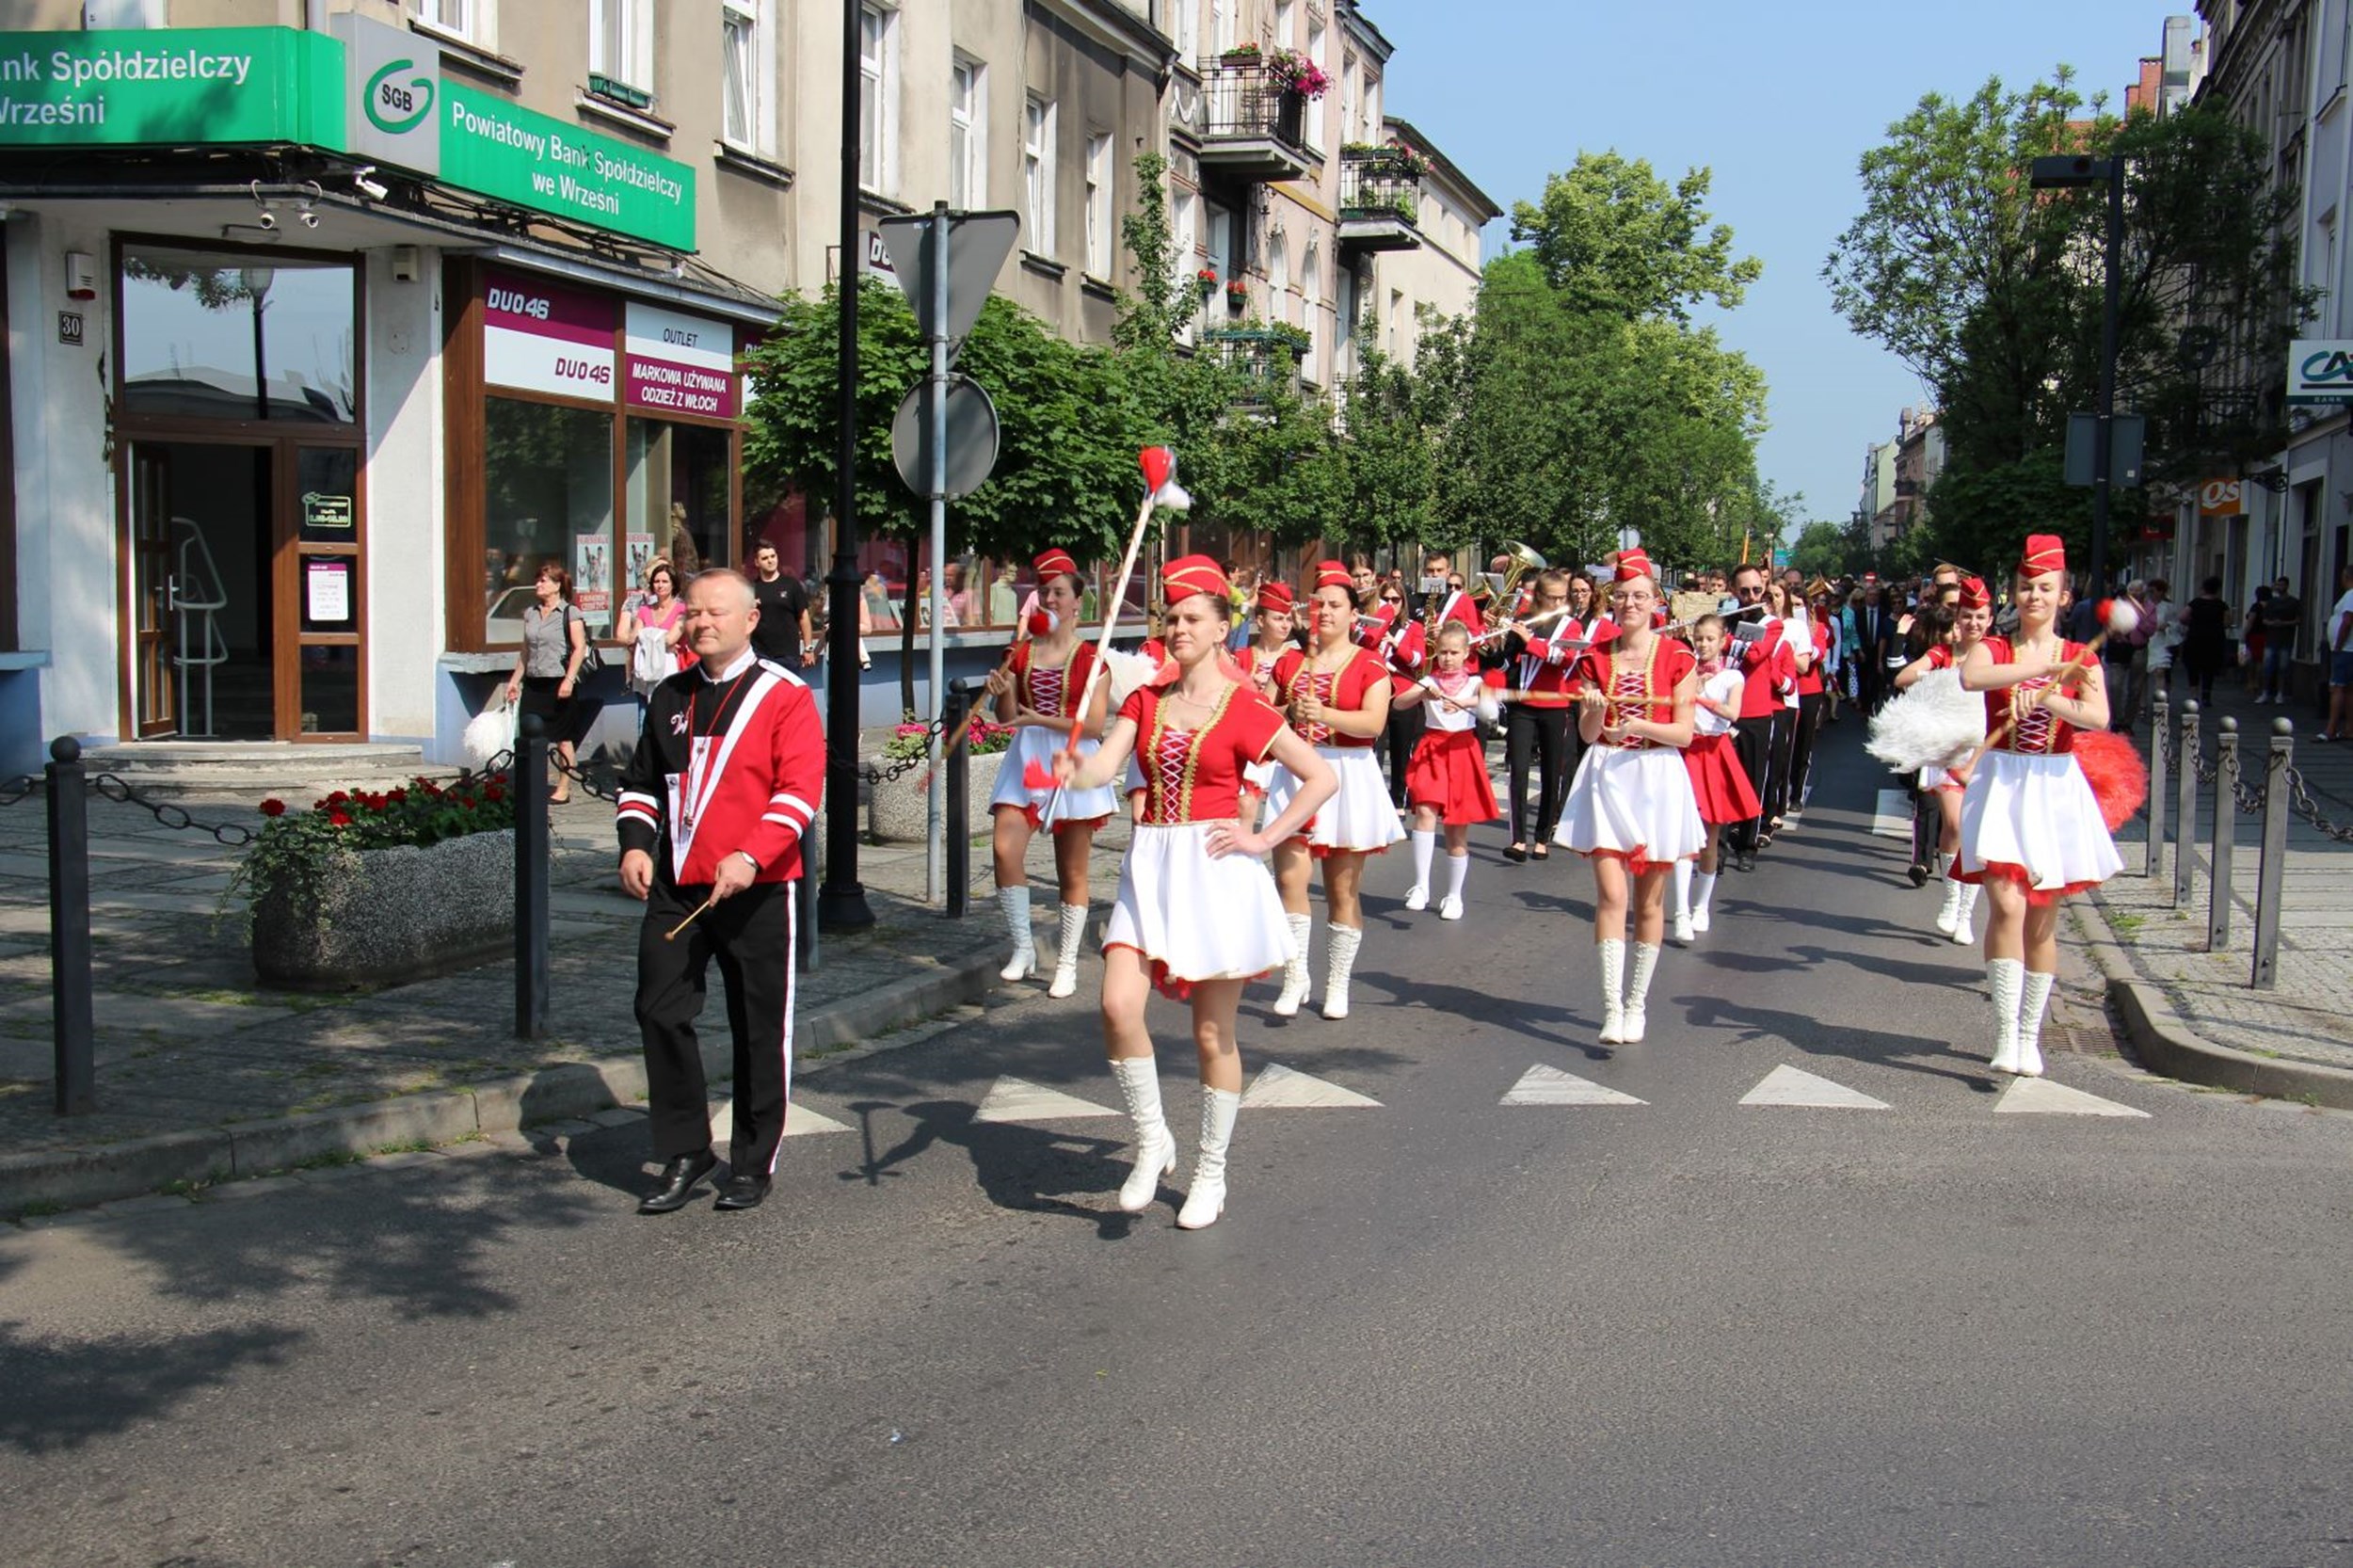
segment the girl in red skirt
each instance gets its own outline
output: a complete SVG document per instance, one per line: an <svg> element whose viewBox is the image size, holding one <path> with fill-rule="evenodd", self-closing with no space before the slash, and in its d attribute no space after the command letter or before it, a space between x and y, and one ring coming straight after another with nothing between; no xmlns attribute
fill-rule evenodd
<svg viewBox="0 0 2353 1568"><path fill-rule="evenodd" d="M1437 831L1443 821L1447 851L1447 889L1438 905L1441 920L1461 920L1468 856L1467 840L1470 824L1494 821L1499 813L1488 774L1478 722L1495 713L1494 691L1470 666L1470 632L1459 621L1449 621L1439 630L1433 674L1394 698L1396 706L1428 703L1427 727L1407 769L1407 792L1413 814L1411 836L1417 879L1405 901L1409 911L1426 910L1430 901L1430 877Z"/></svg>
<svg viewBox="0 0 2353 1568"><path fill-rule="evenodd" d="M1693 624L1691 642L1698 663L1699 684L1694 702L1694 736L1684 756L1705 833L1705 845L1695 861L1676 862L1676 900L1673 925L1674 940L1687 945L1709 927L1712 894L1717 882L1720 830L1726 824L1749 821L1760 812L1757 795L1732 745L1731 735L1737 717L1744 680L1741 670L1724 665L1725 627L1717 615L1701 616Z"/></svg>

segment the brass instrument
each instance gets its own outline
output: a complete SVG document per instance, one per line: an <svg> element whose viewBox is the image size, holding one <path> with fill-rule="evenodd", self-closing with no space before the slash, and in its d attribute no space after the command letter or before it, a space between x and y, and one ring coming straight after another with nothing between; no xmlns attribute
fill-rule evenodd
<svg viewBox="0 0 2353 1568"><path fill-rule="evenodd" d="M1474 652L1499 643L1515 630L1533 631L1543 625L1553 623L1574 615L1571 607L1564 605L1556 609L1542 612L1521 622L1501 624L1490 629L1473 640Z"/></svg>
<svg viewBox="0 0 2353 1568"><path fill-rule="evenodd" d="M1515 596L1525 579L1534 573L1547 569L1548 564L1545 556L1525 543L1508 539L1503 541L1503 550L1511 558L1511 564L1504 574L1500 587L1500 599L1516 603Z"/></svg>

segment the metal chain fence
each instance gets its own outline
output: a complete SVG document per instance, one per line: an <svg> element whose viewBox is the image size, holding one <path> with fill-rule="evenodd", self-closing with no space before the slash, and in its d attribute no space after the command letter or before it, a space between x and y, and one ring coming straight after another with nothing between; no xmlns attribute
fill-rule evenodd
<svg viewBox="0 0 2353 1568"><path fill-rule="evenodd" d="M941 713L924 728L921 747L909 756L880 760L874 764L873 779L878 783L891 781L929 762L929 754L933 741L942 736L948 725L948 712L944 708Z"/></svg>
<svg viewBox="0 0 2353 1568"><path fill-rule="evenodd" d="M2341 843L2353 843L2353 827L2341 826L2329 821L2319 810L2307 789L2300 772L2291 762L2282 769L2289 789L2291 809L2315 829L2333 841Z"/></svg>

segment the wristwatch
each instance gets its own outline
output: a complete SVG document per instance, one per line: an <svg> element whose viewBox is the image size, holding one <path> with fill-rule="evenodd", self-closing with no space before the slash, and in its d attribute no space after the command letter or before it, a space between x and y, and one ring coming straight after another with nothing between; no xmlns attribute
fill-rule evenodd
<svg viewBox="0 0 2353 1568"><path fill-rule="evenodd" d="M751 867L756 875L763 869L760 862L747 851L739 850L734 853L745 860Z"/></svg>

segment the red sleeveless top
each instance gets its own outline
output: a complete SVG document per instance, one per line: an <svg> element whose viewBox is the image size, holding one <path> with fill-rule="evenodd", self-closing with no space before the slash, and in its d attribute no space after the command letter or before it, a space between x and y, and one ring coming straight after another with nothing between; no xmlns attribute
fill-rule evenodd
<svg viewBox="0 0 2353 1568"><path fill-rule="evenodd" d="M1378 657L1359 648L1353 649L1350 661L1335 673L1318 674L1311 670L1307 654L1296 649L1284 653L1275 664L1276 692L1288 702L1310 692L1324 705L1344 711L1362 711L1368 704L1368 693L1388 678ZM1376 738L1340 734L1322 723L1304 724L1292 721L1291 728L1313 745L1337 748L1371 748Z"/></svg>
<svg viewBox="0 0 2353 1568"><path fill-rule="evenodd" d="M1020 686L1022 706L1051 717L1069 717L1083 690L1096 653L1094 644L1081 640L1075 645L1066 664L1060 667L1039 667L1032 659L1034 645L1025 641L1015 648L1011 664Z"/></svg>
<svg viewBox="0 0 2353 1568"><path fill-rule="evenodd" d="M2075 728L2050 712L2047 707L2037 707L2030 712L2022 713L1995 748L2024 755L2057 755L2071 752ZM2018 699L2030 692L2048 692L2057 684L2055 674L2030 679L2006 690L1990 690L1985 693L1988 734L2006 725L2019 710ZM2008 637L1989 635L1981 643L1996 664L2014 662L2014 645ZM2081 662L2088 668L2090 663L2087 644L2062 642L2061 663Z"/></svg>
<svg viewBox="0 0 2353 1568"><path fill-rule="evenodd" d="M1595 685L1610 696L1617 713L1665 725L1674 718L1674 691L1684 678L1697 670L1697 660L1689 646L1672 637L1654 637L1647 658L1639 664L1621 656L1617 640L1588 649L1578 664L1577 685ZM1657 746L1661 744L1649 738L1628 735L1618 743L1620 748L1633 750Z"/></svg>

